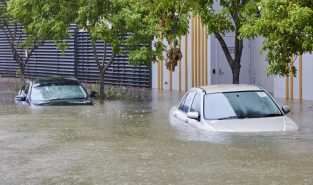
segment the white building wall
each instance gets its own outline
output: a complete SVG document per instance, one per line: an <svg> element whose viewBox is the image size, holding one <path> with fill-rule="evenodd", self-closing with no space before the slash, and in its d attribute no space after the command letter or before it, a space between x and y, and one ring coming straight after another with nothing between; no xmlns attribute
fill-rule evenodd
<svg viewBox="0 0 313 185"><path fill-rule="evenodd" d="M251 83L261 87L268 91L269 93L274 94L274 80L273 76L268 76L267 73L267 62L265 61L266 55L266 53L261 51L262 47L263 38L262 37L258 37L250 41L251 53Z"/></svg>
<svg viewBox="0 0 313 185"><path fill-rule="evenodd" d="M151 74L152 72L151 76L152 80L151 78L151 87L155 89L159 88L158 87L158 63L152 63L151 70Z"/></svg>
<svg viewBox="0 0 313 185"><path fill-rule="evenodd" d="M313 56L308 54L303 56L303 95L304 99L306 99L313 100Z"/></svg>
<svg viewBox="0 0 313 185"><path fill-rule="evenodd" d="M302 91L302 95L303 99L308 100L313 100L313 55L309 54L305 54L304 56L303 54L303 65L302 82L303 86ZM299 57L296 57L295 60L294 64L297 68L298 69L297 74L297 76L293 78L293 88L292 90L291 82L291 77L288 78L289 84L289 98L298 99L300 98L299 94L300 90L299 81L300 77L299 76L301 75L299 71ZM286 88L286 78L284 77L275 77L274 80L274 93L276 97L281 98L286 98L287 93ZM293 98L292 96L292 92L293 90Z"/></svg>

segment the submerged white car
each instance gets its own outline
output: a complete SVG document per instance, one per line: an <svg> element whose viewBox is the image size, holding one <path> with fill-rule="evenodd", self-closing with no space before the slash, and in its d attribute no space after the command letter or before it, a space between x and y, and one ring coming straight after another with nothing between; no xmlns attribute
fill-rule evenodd
<svg viewBox="0 0 313 185"><path fill-rule="evenodd" d="M173 107L170 111L170 122L177 124L188 124L205 130L224 132L264 132L287 131L299 130L298 125L288 117L286 115L291 111L287 105L280 108L270 95L264 90L256 86L250 85L210 85L206 86L193 88L187 92L178 106Z"/></svg>

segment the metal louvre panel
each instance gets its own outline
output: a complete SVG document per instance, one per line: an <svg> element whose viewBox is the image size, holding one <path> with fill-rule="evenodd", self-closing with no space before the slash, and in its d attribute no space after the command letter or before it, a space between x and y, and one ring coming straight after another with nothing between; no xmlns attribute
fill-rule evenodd
<svg viewBox="0 0 313 185"><path fill-rule="evenodd" d="M68 48L64 53L58 49L55 43L51 41L46 42L36 50L33 53L25 69L25 76L29 78L48 76L66 76L70 77L74 76L84 82L96 83L99 82L99 71L94 60L94 57L90 38L89 34L83 31L78 31L75 25L71 25L69 32L72 36L67 40ZM141 87L151 87L151 71L149 67L143 65L137 66L130 65L127 56L116 56L112 65L106 72L105 77L105 84L112 85L132 86ZM13 59L9 44L7 38L1 30L0 35L0 76L15 77L19 68L17 64ZM104 42L97 42L97 52L100 60L103 56ZM107 45L106 56L106 60L109 60L112 55L112 48ZM25 56L23 49L19 48L18 51L24 58ZM25 35L20 32L21 28L18 33L21 35L21 40L25 39Z"/></svg>
<svg viewBox="0 0 313 185"><path fill-rule="evenodd" d="M134 66L130 65L127 56L116 56L114 59L114 63L110 66L106 72L105 77L105 84L116 85L146 87L150 87L150 68L146 66ZM99 81L99 71L96 65L92 49L91 39L88 33L84 32L78 32L77 35L77 46L78 50L77 57L77 73L80 80L87 82L92 82L94 83ZM97 41L96 46L99 59L102 59L104 54L103 50L104 48L104 42ZM112 50L111 46L107 45L106 49L106 60L110 59L112 55Z"/></svg>

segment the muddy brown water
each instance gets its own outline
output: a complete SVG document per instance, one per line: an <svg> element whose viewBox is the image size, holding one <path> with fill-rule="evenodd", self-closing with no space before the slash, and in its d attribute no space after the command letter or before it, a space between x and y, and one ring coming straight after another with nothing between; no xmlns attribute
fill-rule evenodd
<svg viewBox="0 0 313 185"><path fill-rule="evenodd" d="M175 92L151 90L151 100L137 102L115 101L108 101L103 104L97 103L93 106L61 107L30 107L15 105L13 101L14 95L0 80L0 184L218 184L302 184L313 184L313 102L309 101L301 102L296 101L286 102L280 99L281 104L290 103L294 112L290 115L302 129L296 132L283 133L235 134L217 133L197 130L187 125L171 125L168 120L168 112L172 105L177 104L181 97L181 93Z"/></svg>

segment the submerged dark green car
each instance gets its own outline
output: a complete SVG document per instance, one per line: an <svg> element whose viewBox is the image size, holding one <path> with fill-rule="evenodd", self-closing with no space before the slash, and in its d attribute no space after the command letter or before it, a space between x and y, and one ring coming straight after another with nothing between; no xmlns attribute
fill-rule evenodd
<svg viewBox="0 0 313 185"><path fill-rule="evenodd" d="M86 89L80 84L78 80L74 78L54 77L50 77L48 78L41 78L34 80L28 80L19 92L15 99L16 103L20 104L40 106L55 105L61 105L59 106L68 105L92 105L93 103L91 97L94 97L96 93L91 91L91 94L88 94Z"/></svg>

